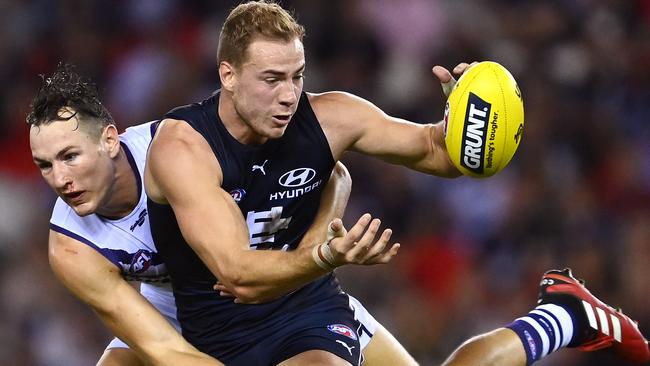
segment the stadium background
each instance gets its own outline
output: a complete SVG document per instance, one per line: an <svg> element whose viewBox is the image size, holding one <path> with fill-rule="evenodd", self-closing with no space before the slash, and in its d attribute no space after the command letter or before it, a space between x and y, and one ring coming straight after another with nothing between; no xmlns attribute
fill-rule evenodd
<svg viewBox="0 0 650 366"><path fill-rule="evenodd" d="M460 61L495 60L507 66L519 81L525 99L526 121L523 142L511 165L499 175L486 181L437 179L350 153L344 160L352 172L354 186L346 223L368 209L394 229L394 237L403 243L400 255L388 266L339 270L343 287L362 301L424 365L436 365L467 336L500 326L534 306L539 275L548 268L569 266L586 279L592 292L638 318L646 335L650 334L650 102L650 1L380 0L285 1L307 28L307 77L304 89L315 92L336 89L354 92L374 102L391 114L426 123L442 118L444 98L430 69L435 63L451 68ZM214 61L219 25L234 2L162 0L104 1L0 0L0 251L0 362L4 365L91 365L97 360L110 336L92 313L58 285L47 264L47 224L54 197L31 162L25 118L29 103L39 84L38 74L51 72L60 59L80 65L80 71L96 80L105 101L121 128L160 117L168 108L202 98L219 85ZM588 355L570 351L551 356L539 365L605 366L622 364L604 354Z"/></svg>

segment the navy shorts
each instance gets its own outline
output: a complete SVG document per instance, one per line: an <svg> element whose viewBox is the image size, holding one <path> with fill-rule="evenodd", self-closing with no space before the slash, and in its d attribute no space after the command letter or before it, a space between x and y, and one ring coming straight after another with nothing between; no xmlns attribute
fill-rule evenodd
<svg viewBox="0 0 650 366"><path fill-rule="evenodd" d="M362 361L361 348L366 346L376 327L374 318L354 299L345 294L340 294L310 309L292 314L287 314L282 323L258 333L254 344L246 350L230 357L219 359L229 366L275 365L301 353L312 350L323 350L334 354L356 366L360 365Z"/></svg>

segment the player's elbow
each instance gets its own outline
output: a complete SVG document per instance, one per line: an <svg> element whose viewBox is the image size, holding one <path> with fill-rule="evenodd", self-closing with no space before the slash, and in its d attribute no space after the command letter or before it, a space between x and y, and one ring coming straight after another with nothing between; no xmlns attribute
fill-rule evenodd
<svg viewBox="0 0 650 366"><path fill-rule="evenodd" d="M351 187L352 183L352 179L349 172L344 164L339 161L338 160L332 171L331 178L336 180L336 182L343 186L347 187Z"/></svg>
<svg viewBox="0 0 650 366"><path fill-rule="evenodd" d="M232 269L223 271L224 273L219 277L219 281L227 290L231 295L243 301L248 301L255 298L257 295L247 279L239 269Z"/></svg>
<svg viewBox="0 0 650 366"><path fill-rule="evenodd" d="M242 303L251 304L263 302L267 299L262 292L255 289L249 286L243 286L235 289L235 297Z"/></svg>
<svg viewBox="0 0 650 366"><path fill-rule="evenodd" d="M266 301L270 298L269 296L262 286L259 285L242 276L233 276L231 275L226 278L219 280L233 297L237 298L239 302L246 303L258 303Z"/></svg>
<svg viewBox="0 0 650 366"><path fill-rule="evenodd" d="M255 286L247 285L235 285L231 284L226 286L233 297L235 297L239 302L248 304L264 302L268 298L262 290Z"/></svg>

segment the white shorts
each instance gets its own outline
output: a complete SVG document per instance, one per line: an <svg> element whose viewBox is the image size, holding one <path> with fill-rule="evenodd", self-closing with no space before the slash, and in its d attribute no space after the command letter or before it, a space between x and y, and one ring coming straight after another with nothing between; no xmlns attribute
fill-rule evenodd
<svg viewBox="0 0 650 366"><path fill-rule="evenodd" d="M140 286L140 292L174 327L180 332L181 330L180 325L176 317L176 306L172 290L170 284L163 285L159 284L152 284L142 283ZM114 348L129 348L129 346L117 337L116 337L107 345L106 350Z"/></svg>
<svg viewBox="0 0 650 366"><path fill-rule="evenodd" d="M366 348L375 332L376 332L378 326L378 322L358 300L352 296L348 294L349 299L350 303L350 307L354 312L354 318L366 328L362 330L356 330L359 337L360 346L362 350Z"/></svg>
<svg viewBox="0 0 650 366"><path fill-rule="evenodd" d="M140 292L180 333L181 329L180 325L176 317L176 306L172 290L170 285L164 285L141 283ZM357 299L348 294L350 308L354 311L354 318L362 324L365 329L357 331L359 338L361 349L364 350L369 343L378 326L378 322ZM114 348L128 348L130 347L116 336L107 346L106 350Z"/></svg>

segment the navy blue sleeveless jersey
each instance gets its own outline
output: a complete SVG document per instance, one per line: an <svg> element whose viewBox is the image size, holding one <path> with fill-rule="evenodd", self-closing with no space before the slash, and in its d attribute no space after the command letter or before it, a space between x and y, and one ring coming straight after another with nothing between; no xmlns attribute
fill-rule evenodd
<svg viewBox="0 0 650 366"><path fill-rule="evenodd" d="M230 193L239 206L249 228L251 248L259 250L294 250L314 219L319 205L321 192L328 180L335 163L329 145L305 93L301 96L298 108L282 137L270 140L259 146L243 145L231 136L217 114L219 92L202 102L180 107L169 112L166 117L185 121L203 136L210 145L223 171L223 189ZM225 362L272 337L274 332L308 313L321 313L334 310L328 300L341 296L342 292L334 275L325 276L281 298L265 304L248 305L234 304L232 298L221 297L213 288L217 280L184 240L170 205L158 205L149 199L150 217L154 241L166 264L172 280L183 335L197 348Z"/></svg>

